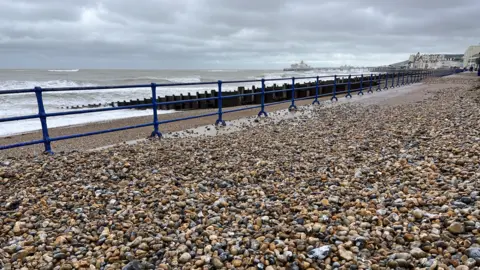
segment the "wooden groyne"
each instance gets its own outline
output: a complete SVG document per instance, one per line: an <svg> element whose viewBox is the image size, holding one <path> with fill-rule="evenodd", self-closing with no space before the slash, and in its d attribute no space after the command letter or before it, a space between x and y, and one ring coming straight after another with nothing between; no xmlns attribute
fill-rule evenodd
<svg viewBox="0 0 480 270"><path fill-rule="evenodd" d="M217 90L208 91L175 95L157 96L158 109L163 110L178 110L176 111L188 110L218 108L218 99L194 101L200 99L218 97ZM233 107L237 106L261 104L261 88L253 86L249 89L241 86L235 91L222 91L223 103L223 107ZM291 84L286 83L282 85L274 84L265 88L265 103L270 103L288 100L292 98ZM75 109L105 107L121 107L145 104L152 104L152 98L144 98L142 99L117 101L106 104L91 104L66 107L61 107L65 109ZM300 98L314 97L316 90L316 82L309 82L305 83L295 83L295 99ZM327 95L333 93L333 80L319 81L319 95ZM337 92L348 91L347 78L337 79ZM351 87L352 91L360 89L360 76L351 78ZM363 77L363 88L365 92L369 89L370 83L370 76ZM160 104L162 103L182 100L190 102L170 104ZM376 76L372 82L372 88L378 84L378 76ZM246 96L227 98L231 95L246 94ZM384 73L380 79L382 84L386 83ZM271 91L286 90L288 91L271 93ZM391 74L388 79L391 84ZM148 109L147 107L137 109Z"/></svg>

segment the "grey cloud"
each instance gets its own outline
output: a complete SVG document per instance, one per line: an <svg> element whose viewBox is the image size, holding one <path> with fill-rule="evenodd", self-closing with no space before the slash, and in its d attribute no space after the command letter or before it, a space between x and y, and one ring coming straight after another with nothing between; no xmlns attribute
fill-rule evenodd
<svg viewBox="0 0 480 270"><path fill-rule="evenodd" d="M365 0L344 0L330 1L308 0L293 1L281 0L175 0L97 0L78 1L74 0L0 0L0 68L131 68L281 68L295 61L303 59L317 66L335 66L347 64L368 66L386 64L407 59L408 55L417 51L431 53L463 53L467 46L479 43L480 30L474 21L480 9L480 2L473 0L453 1L447 0L427 1L413 0L391 1Z"/></svg>

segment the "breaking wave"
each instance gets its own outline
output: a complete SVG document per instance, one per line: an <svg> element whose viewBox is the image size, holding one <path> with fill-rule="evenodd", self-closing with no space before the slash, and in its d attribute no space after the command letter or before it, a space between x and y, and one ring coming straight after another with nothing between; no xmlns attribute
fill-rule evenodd
<svg viewBox="0 0 480 270"><path fill-rule="evenodd" d="M77 72L80 70L78 69L54 69L50 70L47 71L51 72Z"/></svg>

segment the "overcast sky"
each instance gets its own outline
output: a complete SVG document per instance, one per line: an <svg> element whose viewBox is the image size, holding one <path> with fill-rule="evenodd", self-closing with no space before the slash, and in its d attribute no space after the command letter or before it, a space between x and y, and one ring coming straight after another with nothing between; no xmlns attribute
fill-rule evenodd
<svg viewBox="0 0 480 270"><path fill-rule="evenodd" d="M464 53L467 46L480 43L480 28L478 19L480 12L480 0L337 0L333 1L309 0L92 0L0 0L0 68L159 68L163 69L232 68L282 68L302 59L314 66L337 66L347 64L359 66L371 66L389 64L407 59L411 53Z"/></svg>

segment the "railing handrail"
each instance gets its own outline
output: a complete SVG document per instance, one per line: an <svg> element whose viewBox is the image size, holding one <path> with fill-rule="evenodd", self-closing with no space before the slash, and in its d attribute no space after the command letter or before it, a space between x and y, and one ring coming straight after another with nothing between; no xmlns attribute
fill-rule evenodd
<svg viewBox="0 0 480 270"><path fill-rule="evenodd" d="M371 72L367 74L362 73L353 75L360 79L360 87L352 90L352 74L328 75L317 76L272 78L266 79L218 81L214 82L172 83L158 83L127 85L99 86L75 87L43 88L38 86L31 89L20 89L0 91L0 95L27 93L36 93L38 114L0 118L0 123L38 118L41 124L42 138L43 139L6 145L0 145L0 150L43 143L45 147L45 152L52 153L51 142L130 129L150 126L154 127L151 137L162 137L158 125L172 122L217 115L216 125L225 125L222 114L257 108L261 108L258 116L268 116L265 107L281 103L292 102L288 109L298 109L294 101L309 99L314 99L313 104L320 104L318 97L332 96L331 101L338 100L337 94L346 94L345 98L351 98L353 92L358 92L358 95L363 95L363 89L369 93L373 93L372 87L376 84L376 91L381 91L382 80L385 84L383 90L417 82L427 77L436 76L443 76L463 71L464 70L409 70L394 72ZM92 90L123 89L129 88L152 88L152 103L131 105L127 106L62 112L46 113L41 93L48 92ZM46 119L49 117L136 108L149 108L153 109L153 122L130 126L91 132L54 137L50 137ZM218 107L218 111L214 113L206 113L206 114L160 121L158 119L157 111L159 106L202 101L216 100ZM189 86L194 85L207 85L216 83L218 91L216 96L204 98L181 100L173 100L162 102L157 102L157 87ZM223 95L222 85L232 83L247 83L250 82L261 82L260 92L253 91L247 94ZM223 102L226 99L252 96L252 97L260 95L260 105L251 106L224 111ZM266 91L265 82L272 81L288 81L291 80L291 86L280 90ZM265 94L279 93L286 93L287 99L276 102L265 102ZM306 80L315 78L315 86L296 87L296 80ZM315 89L315 95L298 98L296 94L300 90ZM319 92L320 87L333 87L332 92L324 94ZM332 83L325 85L320 84L321 78L333 78ZM346 86L346 90L338 91L337 86Z"/></svg>
<svg viewBox="0 0 480 270"><path fill-rule="evenodd" d="M134 84L116 85L94 86L86 86L64 87L42 87L42 92L49 92L72 91L106 90L118 89L141 88L146 88L151 87L151 83L146 84ZM218 81L211 81L207 82L202 82L180 83L155 83L157 87L173 87L182 86L205 85L216 85ZM237 83L246 83L266 81L284 81L291 80L292 77L282 77L278 78L261 79L241 80L230 80L222 81L222 84ZM31 93L35 92L34 88L21 88L23 89L18 89L0 90L0 95L10 94ZM335 75L323 75L321 76L317 76L295 77L297 79L316 79L317 77L322 78L331 78ZM340 77L347 77L353 74L336 74L337 78ZM388 72L374 72L377 74L384 74ZM355 76L359 76L364 73L352 75ZM371 74L370 72L365 74Z"/></svg>

